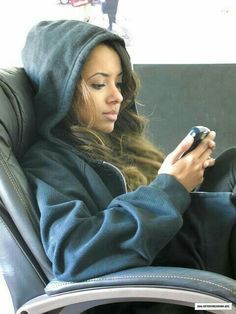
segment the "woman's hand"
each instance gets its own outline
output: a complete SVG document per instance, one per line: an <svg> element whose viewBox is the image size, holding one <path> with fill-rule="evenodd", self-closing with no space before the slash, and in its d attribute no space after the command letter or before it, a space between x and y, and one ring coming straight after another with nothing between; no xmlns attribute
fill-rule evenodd
<svg viewBox="0 0 236 314"><path fill-rule="evenodd" d="M190 192L198 185L203 182L204 176L205 168L210 167L214 165L215 161L211 156L212 151L215 147L215 143L214 141L216 133L212 130L208 135L194 150L190 152L186 155L181 158L184 152L189 149L193 142L193 138L191 135L187 135L174 151L167 156L158 172L159 174L163 173L172 175Z"/></svg>

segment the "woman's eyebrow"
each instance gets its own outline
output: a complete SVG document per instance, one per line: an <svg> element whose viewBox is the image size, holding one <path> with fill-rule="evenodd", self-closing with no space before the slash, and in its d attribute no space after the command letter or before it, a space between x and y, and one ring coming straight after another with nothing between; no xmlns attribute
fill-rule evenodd
<svg viewBox="0 0 236 314"><path fill-rule="evenodd" d="M89 77L87 78L90 79L98 75L100 75L104 77L108 77L111 76L107 73L101 72L96 72L96 73L92 75ZM117 76L118 77L122 75L123 73L124 72L120 72Z"/></svg>

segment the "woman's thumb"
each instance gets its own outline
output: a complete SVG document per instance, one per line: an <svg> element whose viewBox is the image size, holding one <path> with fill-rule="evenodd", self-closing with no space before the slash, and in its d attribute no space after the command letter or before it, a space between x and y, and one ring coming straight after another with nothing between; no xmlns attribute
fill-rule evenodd
<svg viewBox="0 0 236 314"><path fill-rule="evenodd" d="M179 159L180 159L183 154L190 148L194 140L193 136L192 136L188 134L179 144L174 150L171 154L172 163L174 163Z"/></svg>

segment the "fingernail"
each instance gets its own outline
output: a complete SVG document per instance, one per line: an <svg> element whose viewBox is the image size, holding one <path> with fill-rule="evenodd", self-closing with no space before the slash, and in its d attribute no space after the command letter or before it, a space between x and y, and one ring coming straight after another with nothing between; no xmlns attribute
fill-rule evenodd
<svg viewBox="0 0 236 314"><path fill-rule="evenodd" d="M214 139L216 135L216 132L215 131L211 131L211 135L212 135Z"/></svg>
<svg viewBox="0 0 236 314"><path fill-rule="evenodd" d="M194 138L193 137L192 135L188 134L186 137L186 142L191 143L192 143Z"/></svg>

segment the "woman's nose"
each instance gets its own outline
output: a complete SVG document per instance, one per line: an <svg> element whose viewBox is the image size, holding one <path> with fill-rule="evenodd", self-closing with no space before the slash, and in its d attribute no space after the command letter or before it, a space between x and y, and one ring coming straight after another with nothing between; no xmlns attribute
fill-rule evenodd
<svg viewBox="0 0 236 314"><path fill-rule="evenodd" d="M111 87L110 94L109 101L114 102L121 103L123 101L123 97L121 91L121 89L115 85L116 86Z"/></svg>

